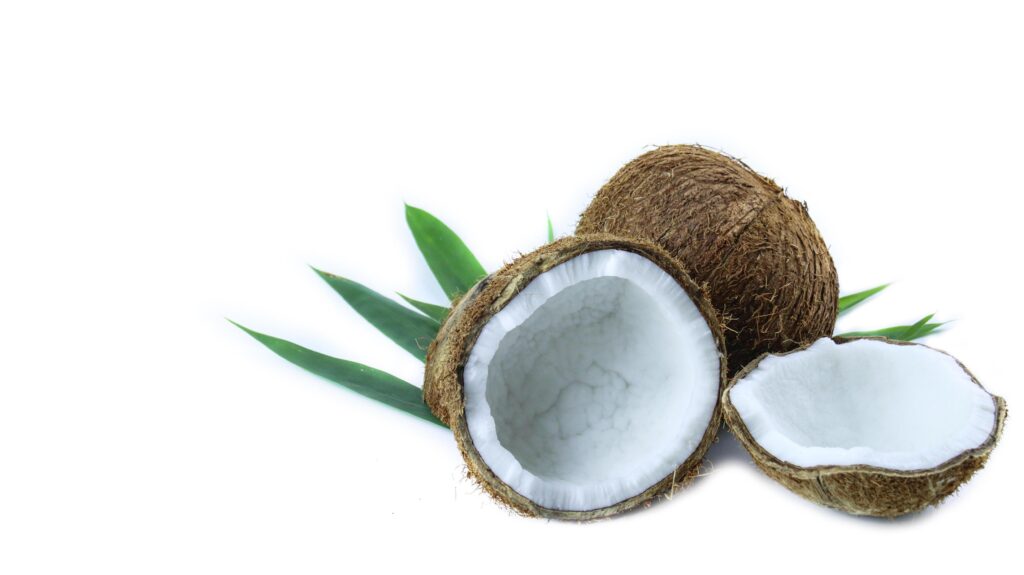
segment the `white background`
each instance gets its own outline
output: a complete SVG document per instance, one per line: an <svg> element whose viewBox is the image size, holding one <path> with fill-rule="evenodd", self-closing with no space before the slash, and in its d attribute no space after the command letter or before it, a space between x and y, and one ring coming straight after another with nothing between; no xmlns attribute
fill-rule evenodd
<svg viewBox="0 0 1024 575"><path fill-rule="evenodd" d="M857 3L844 10L805 5L593 3L386 3L357 8L338 2L4 2L0 13L0 573L175 573L550 572L820 571L1006 572L1021 567L1021 433L1013 413L1024 404L1020 371L1020 238L1022 142L1021 13L985 3ZM379 405L292 367L225 322L224 316L329 353L367 363L419 384L422 366L364 322L306 267L308 263L361 281L376 289L443 301L404 226L403 201L432 211L457 230L489 269L543 242L547 212L561 235L569 233L592 193L624 163L654 145L696 142L737 155L806 202L831 248L845 292L895 280L890 290L841 322L845 330L912 321L929 311L956 323L928 343L954 353L1011 406L1007 432L986 469L941 507L897 522L854 518L806 502L761 475L727 432L711 452L707 475L672 500L611 521L580 525L513 517L473 488L449 432Z"/></svg>

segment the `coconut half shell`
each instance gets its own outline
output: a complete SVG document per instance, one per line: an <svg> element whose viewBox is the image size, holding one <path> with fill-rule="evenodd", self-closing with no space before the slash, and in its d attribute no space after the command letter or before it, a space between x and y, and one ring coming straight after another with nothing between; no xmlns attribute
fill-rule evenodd
<svg viewBox="0 0 1024 575"><path fill-rule="evenodd" d="M644 154L622 167L598 192L579 220L577 233L603 232L655 242L681 261L696 282L707 285L712 302L725 322L731 374L762 353L786 351L832 334L837 313L838 283L835 267L824 242L803 203L790 199L775 182L758 174L737 159L697 146L671 144Z"/></svg>
<svg viewBox="0 0 1024 575"><path fill-rule="evenodd" d="M665 250L651 243L599 234L564 238L520 257L479 282L457 302L428 351L424 387L425 402L453 431L471 477L500 502L525 515L577 520L602 518L636 507L692 481L720 425L720 396L726 369L722 327L703 291Z"/></svg>
<svg viewBox="0 0 1024 575"><path fill-rule="evenodd" d="M723 411L727 424L761 470L793 492L815 502L856 515L893 517L919 511L944 500L984 465L1002 433L1006 412L1004 399L989 394L963 365L947 354L923 345L878 338L827 338L785 354L765 354L747 366L731 380L723 394Z"/></svg>

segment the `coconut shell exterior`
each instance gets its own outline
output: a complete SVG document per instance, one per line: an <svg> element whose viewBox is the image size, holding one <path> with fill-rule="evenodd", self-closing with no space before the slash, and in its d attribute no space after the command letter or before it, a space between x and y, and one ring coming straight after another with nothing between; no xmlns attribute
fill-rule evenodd
<svg viewBox="0 0 1024 575"><path fill-rule="evenodd" d="M697 476L705 453L712 443L721 424L720 402L716 403L711 420L697 448L674 472L643 492L612 506L584 511L567 511L542 507L518 493L494 474L480 456L469 433L465 415L463 389L463 369L480 332L487 322L539 275L584 253L607 249L628 251L645 257L674 278L685 290L703 315L715 338L720 360L720 392L726 380L727 363L722 326L704 291L687 274L683 267L663 249L652 243L618 238L604 233L563 238L522 256L480 281L457 302L428 349L423 390L426 403L437 417L452 429L471 478L502 504L523 515L558 519L584 521L607 517L648 503L660 495L670 495Z"/></svg>
<svg viewBox="0 0 1024 575"><path fill-rule="evenodd" d="M725 322L731 374L762 353L787 351L832 334L837 313L839 283L831 256L804 204L789 198L775 182L758 174L738 160L698 146L674 145L661 147L640 156L623 167L600 189L579 220L576 233L608 233L656 242L681 261L695 282L707 284L712 303Z"/></svg>
<svg viewBox="0 0 1024 575"><path fill-rule="evenodd" d="M967 451L933 468L907 471L888 469L865 465L800 467L778 459L758 444L752 436L729 398L729 393L734 385L757 367L762 360L770 354L765 354L749 364L730 381L723 395L723 412L728 427L750 454L756 465L765 473L791 491L811 501L852 514L891 518L920 511L930 505L936 505L953 493L983 467L1001 435L1006 416L1006 403L1001 397L991 395L996 414L995 425L987 440L977 448ZM867 338L833 338L836 343L841 344L858 339L878 340L895 345L922 345L883 338L871 337ZM984 389L971 372L958 362L975 384ZM798 353L808 346L804 346L789 353Z"/></svg>

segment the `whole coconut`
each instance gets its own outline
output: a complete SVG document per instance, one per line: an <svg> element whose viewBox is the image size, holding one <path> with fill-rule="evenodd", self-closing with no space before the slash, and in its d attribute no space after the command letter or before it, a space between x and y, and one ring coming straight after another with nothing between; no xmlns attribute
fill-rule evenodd
<svg viewBox="0 0 1024 575"><path fill-rule="evenodd" d="M629 162L602 187L582 215L576 230L578 234L603 232L655 242L681 261L696 282L706 284L713 304L725 323L730 375L763 353L783 352L832 334L837 313L838 283L835 267L825 244L803 203L788 198L780 187L736 159L695 145L662 146Z"/></svg>

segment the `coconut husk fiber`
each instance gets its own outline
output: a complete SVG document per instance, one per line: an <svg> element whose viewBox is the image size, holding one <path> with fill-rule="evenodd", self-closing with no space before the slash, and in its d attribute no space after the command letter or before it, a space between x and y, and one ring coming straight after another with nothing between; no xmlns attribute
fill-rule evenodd
<svg viewBox="0 0 1024 575"><path fill-rule="evenodd" d="M786 351L832 334L837 313L838 281L832 258L805 205L788 197L774 181L758 174L737 159L698 146L670 144L646 153L623 166L598 192L578 222L576 233L610 233L657 243L682 262L695 282L706 285L712 302L726 326L726 342L732 374L762 353Z"/></svg>

